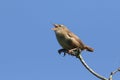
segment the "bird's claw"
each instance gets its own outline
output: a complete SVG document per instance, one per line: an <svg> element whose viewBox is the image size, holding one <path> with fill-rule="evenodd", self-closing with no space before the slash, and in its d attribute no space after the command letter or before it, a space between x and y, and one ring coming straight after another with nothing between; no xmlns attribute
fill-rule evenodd
<svg viewBox="0 0 120 80"><path fill-rule="evenodd" d="M61 49L57 51L59 52L57 53L61 54L63 51L64 55L65 56L68 51L65 49Z"/></svg>
<svg viewBox="0 0 120 80"><path fill-rule="evenodd" d="M65 57L66 53L70 54L68 55L77 56L75 57L79 56L80 52L81 54L81 50L78 48L73 48L75 49L65 50L67 49L62 49L58 50L59 55L60 54L63 52Z"/></svg>
<svg viewBox="0 0 120 80"><path fill-rule="evenodd" d="M81 54L81 50L78 48L73 48L75 49L68 50L68 53L73 56L77 56L75 57L79 56L80 52Z"/></svg>

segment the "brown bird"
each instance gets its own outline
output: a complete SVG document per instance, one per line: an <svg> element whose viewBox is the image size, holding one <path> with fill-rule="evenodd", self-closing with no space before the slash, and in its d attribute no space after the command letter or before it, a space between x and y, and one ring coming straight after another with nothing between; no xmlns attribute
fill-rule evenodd
<svg viewBox="0 0 120 80"><path fill-rule="evenodd" d="M54 28L51 29L54 30L54 31L56 35L56 37L59 43L62 47L63 49L58 50L59 53L64 52L64 54L65 56L65 53L70 53L68 54L74 55L69 51L76 48L79 48L80 51L86 50L90 52L93 52L94 51L93 48L90 47L84 44L83 43L80 39L81 38L77 38L79 37L77 36L69 30L66 26L58 24L54 24Z"/></svg>

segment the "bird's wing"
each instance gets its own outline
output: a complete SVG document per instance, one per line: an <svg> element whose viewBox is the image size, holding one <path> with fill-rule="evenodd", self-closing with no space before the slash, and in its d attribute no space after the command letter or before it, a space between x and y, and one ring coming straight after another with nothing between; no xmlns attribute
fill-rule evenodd
<svg viewBox="0 0 120 80"><path fill-rule="evenodd" d="M80 38L73 33L69 31L68 32L68 36L72 38L75 38L76 42L77 40L81 46L84 47L84 46L83 42L79 39Z"/></svg>

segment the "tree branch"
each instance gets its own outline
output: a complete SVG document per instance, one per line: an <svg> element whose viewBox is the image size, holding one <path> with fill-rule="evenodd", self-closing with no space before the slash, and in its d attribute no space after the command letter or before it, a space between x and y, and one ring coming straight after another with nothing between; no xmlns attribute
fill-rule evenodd
<svg viewBox="0 0 120 80"><path fill-rule="evenodd" d="M81 54L78 56L76 56L84 66L87 70L98 78L102 80L108 80L108 79L104 77L97 73L88 66L82 57Z"/></svg>
<svg viewBox="0 0 120 80"><path fill-rule="evenodd" d="M80 48L73 48L75 49L68 50L68 51L64 49L62 49L58 51L60 55L62 51L63 53L64 51L64 55L67 53L72 56L74 56L80 60L80 61L88 71L98 78L102 80L113 80L112 77L112 76L118 72L120 72L120 67L116 70L112 72L111 73L109 78L108 79L103 76L102 76L94 71L93 69L89 67L83 58L81 54L81 50L78 49Z"/></svg>
<svg viewBox="0 0 120 80"><path fill-rule="evenodd" d="M118 72L120 72L120 66L118 69L112 72L111 73L109 79L109 80L113 80L112 77L114 75Z"/></svg>

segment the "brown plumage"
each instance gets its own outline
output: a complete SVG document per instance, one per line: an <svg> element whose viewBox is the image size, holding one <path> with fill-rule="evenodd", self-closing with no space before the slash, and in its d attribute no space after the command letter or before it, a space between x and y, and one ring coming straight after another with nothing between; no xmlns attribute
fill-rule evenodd
<svg viewBox="0 0 120 80"><path fill-rule="evenodd" d="M84 43L80 40L81 39L77 37L79 36L77 36L69 30L66 26L58 24L54 24L54 28L51 30L55 30L54 31L56 35L56 37L59 43L62 47L64 49L68 50L76 48L79 48L82 52L82 50L86 50L92 52L94 51L93 48L90 47L85 45L86 44L82 44Z"/></svg>

